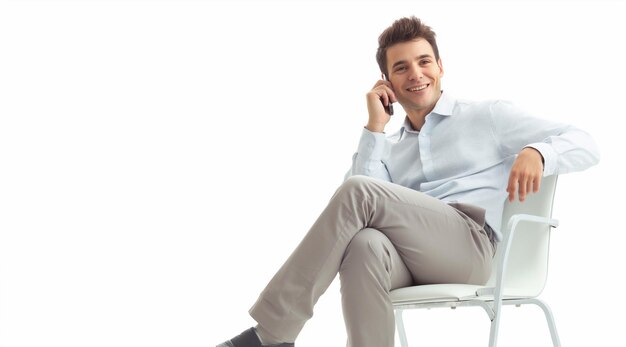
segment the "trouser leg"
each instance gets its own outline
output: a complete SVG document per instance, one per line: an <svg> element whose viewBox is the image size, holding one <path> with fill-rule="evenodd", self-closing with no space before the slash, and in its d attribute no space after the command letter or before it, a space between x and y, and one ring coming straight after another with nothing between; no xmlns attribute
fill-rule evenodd
<svg viewBox="0 0 626 347"><path fill-rule="evenodd" d="M347 330L349 347L392 347L394 342L395 321L393 309L389 295L389 291L396 288L409 286L413 283L411 274L390 240L378 230L367 228L357 233L352 239L345 252L339 271L341 282L341 287L343 314Z"/></svg>
<svg viewBox="0 0 626 347"><path fill-rule="evenodd" d="M488 279L491 266L492 250L489 240L480 225L450 206L424 194L390 183L361 176L354 176L344 182L296 249L266 287L250 311L251 316L272 335L286 342L294 341L304 324L313 315L313 306L331 283L339 270L346 248L354 236L365 227L375 228L384 234L393 244L417 283L482 283Z"/></svg>

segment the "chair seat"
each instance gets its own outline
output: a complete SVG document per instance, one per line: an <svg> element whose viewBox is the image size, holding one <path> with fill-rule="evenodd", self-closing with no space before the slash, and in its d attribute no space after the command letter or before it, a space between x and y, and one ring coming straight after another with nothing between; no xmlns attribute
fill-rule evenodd
<svg viewBox="0 0 626 347"><path fill-rule="evenodd" d="M478 299L488 301L493 300L493 295L476 296L477 290L488 287L478 285L460 284L433 284L431 285L422 285L395 289L390 292L391 301L395 305L428 303L449 302L474 300ZM534 293L529 293L525 290L514 288L505 288L503 299L518 299L534 297Z"/></svg>

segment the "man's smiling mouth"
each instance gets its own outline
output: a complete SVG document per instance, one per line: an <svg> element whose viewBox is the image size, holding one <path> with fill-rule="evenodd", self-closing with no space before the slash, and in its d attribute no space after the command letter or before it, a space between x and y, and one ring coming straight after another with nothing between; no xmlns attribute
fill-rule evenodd
<svg viewBox="0 0 626 347"><path fill-rule="evenodd" d="M424 85L418 86L406 89L409 90L407 91L414 92L421 91L422 90L429 86L431 84L426 84Z"/></svg>

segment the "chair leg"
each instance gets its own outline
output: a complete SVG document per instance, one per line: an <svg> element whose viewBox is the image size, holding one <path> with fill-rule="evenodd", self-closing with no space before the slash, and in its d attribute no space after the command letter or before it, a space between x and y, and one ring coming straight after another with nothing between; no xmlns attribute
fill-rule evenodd
<svg viewBox="0 0 626 347"><path fill-rule="evenodd" d="M401 345L403 347L408 347L408 344L405 329L402 315L403 311L402 309L396 309L395 312L395 321L399 336Z"/></svg>
<svg viewBox="0 0 626 347"><path fill-rule="evenodd" d="M501 309L498 309L495 313L493 320L492 319L491 324L489 342L489 347L496 347L497 345L497 340L499 331L500 317L500 313Z"/></svg>
<svg viewBox="0 0 626 347"><path fill-rule="evenodd" d="M554 319L552 312L548 305L539 299L534 298L532 299L528 299L528 302L536 305L540 307L544 312L549 329L554 347L559 347L561 346Z"/></svg>

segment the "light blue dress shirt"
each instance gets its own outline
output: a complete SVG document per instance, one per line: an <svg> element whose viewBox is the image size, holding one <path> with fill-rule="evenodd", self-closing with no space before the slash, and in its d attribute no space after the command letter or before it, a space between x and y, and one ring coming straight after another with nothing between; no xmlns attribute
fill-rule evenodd
<svg viewBox="0 0 626 347"><path fill-rule="evenodd" d="M508 195L506 191L510 171L517 154L525 147L536 148L544 158L544 176L579 171L596 164L599 160L599 152L593 139L585 132L572 126L531 117L509 102L501 101L468 102L455 99L444 92L433 109L425 118L425 123L420 131L413 130L407 118L399 131L390 136L364 129L358 147L358 151L354 154L350 171L346 174L346 178L352 175L364 175L395 183L419 191L446 202L457 202L475 205L486 209L486 221L494 229L498 242L502 239L500 228L504 203Z"/></svg>

